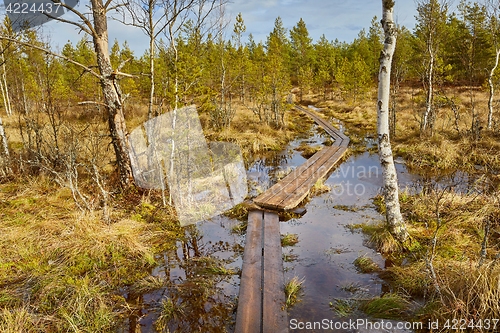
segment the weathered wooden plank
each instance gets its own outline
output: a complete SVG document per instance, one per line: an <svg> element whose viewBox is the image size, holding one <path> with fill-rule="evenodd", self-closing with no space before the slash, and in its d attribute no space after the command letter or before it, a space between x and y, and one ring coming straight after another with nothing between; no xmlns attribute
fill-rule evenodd
<svg viewBox="0 0 500 333"><path fill-rule="evenodd" d="M321 178L325 177L328 173L334 166L343 153L338 151L327 161L312 173L310 175L308 178L304 179L300 187L297 188L295 192L291 193L279 203L274 202L272 203L284 210L291 210L302 202L307 196L310 191L310 188Z"/></svg>
<svg viewBox="0 0 500 333"><path fill-rule="evenodd" d="M287 197L285 201L281 202L279 206L286 210L292 209L302 202L310 191L310 189L318 179L325 177L328 173L333 167L342 157L345 152L345 148L343 148L334 154L329 162L329 165L322 169L317 171L315 175L308 180L308 182L304 182L303 186L299 189L293 194Z"/></svg>
<svg viewBox="0 0 500 333"><path fill-rule="evenodd" d="M349 143L350 139L337 129L331 124L326 120L321 117L314 112L305 108L296 105L296 109L305 113L312 118L319 125L330 135L336 140L335 145L347 147Z"/></svg>
<svg viewBox="0 0 500 333"><path fill-rule="evenodd" d="M322 150L316 153L312 156L303 164L294 170L280 181L271 187L263 193L253 200L256 202L265 202L271 200L274 196L279 195L282 189L292 183L300 174L304 172L319 159L324 155L328 153L326 150L322 149Z"/></svg>
<svg viewBox="0 0 500 333"><path fill-rule="evenodd" d="M261 332L262 302L262 251L263 241L262 237L263 221L263 212L256 210L249 212L248 223L240 284L238 306L235 331L236 333Z"/></svg>
<svg viewBox="0 0 500 333"><path fill-rule="evenodd" d="M320 178L324 177L330 171L345 152L345 148L331 146L333 147L323 148L327 151L322 158L316 161L316 163L298 175L294 174L288 175L295 178L293 180L281 188L281 182L275 185L275 187L268 190L269 191L273 190L273 196L268 195L264 198L258 197L253 201L259 206L281 210L289 210L294 208L306 197L310 190L310 187Z"/></svg>
<svg viewBox="0 0 500 333"><path fill-rule="evenodd" d="M271 187L263 194L262 194L253 200L257 204L263 203L263 204L267 203L271 204L274 202L280 203L286 196L296 192L298 187L300 187L303 182L329 159L339 148L334 146L322 149L310 158L311 162L307 164L307 162L292 172L279 182Z"/></svg>
<svg viewBox="0 0 500 333"><path fill-rule="evenodd" d="M281 333L288 332L288 325L287 314L285 308L284 279L283 271L282 252L279 219L277 214L265 212L264 215L264 268L263 272L264 278L263 301L263 333Z"/></svg>
<svg viewBox="0 0 500 333"><path fill-rule="evenodd" d="M303 187L311 180L309 179L315 178L318 172L328 167L331 167L329 161L338 149L338 147L330 147L323 149L327 152L315 163L298 175L290 175L295 176L295 180L288 185L281 188L281 192L277 195L273 197L270 201L274 202L278 204L286 200L290 196L298 192L304 191ZM305 189L306 191L309 189Z"/></svg>

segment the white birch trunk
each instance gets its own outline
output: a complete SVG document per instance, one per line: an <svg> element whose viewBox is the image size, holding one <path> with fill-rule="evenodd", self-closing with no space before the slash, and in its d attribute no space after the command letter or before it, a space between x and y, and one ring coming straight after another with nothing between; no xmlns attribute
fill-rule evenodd
<svg viewBox="0 0 500 333"><path fill-rule="evenodd" d="M153 118L154 99L155 93L155 70L154 66L155 48L155 34L154 11L155 1L150 0L148 4L148 23L149 45L150 54L149 56L150 78L150 94L148 110L148 118L149 120Z"/></svg>
<svg viewBox="0 0 500 333"><path fill-rule="evenodd" d="M9 164L10 162L10 158L7 138L4 129L1 117L0 118L0 137L2 150L1 148L0 153L0 170L1 174L5 176L6 174L11 172Z"/></svg>
<svg viewBox="0 0 500 333"><path fill-rule="evenodd" d="M487 126L488 130L491 130L492 126L493 107L494 91L493 76L495 71L498 66L500 58L500 49L496 49L496 55L494 67L491 69L488 78L489 91L488 108L489 110L488 115L488 119Z"/></svg>
<svg viewBox="0 0 500 333"><path fill-rule="evenodd" d="M4 102L5 109L8 116L12 116L12 110L11 106L9 93L6 76L6 70L5 59L4 50L2 47L0 50L1 55L2 67L2 72L0 80L0 84L2 88L2 95Z"/></svg>
<svg viewBox="0 0 500 333"><path fill-rule="evenodd" d="M426 130L429 124L429 118L431 114L432 110L433 96L433 81L434 59L434 52L433 54L431 39L430 41L431 36L429 36L428 48L429 56L430 56L428 74L427 72L428 80L428 88L426 102L426 109L423 117L422 132Z"/></svg>
<svg viewBox="0 0 500 333"><path fill-rule="evenodd" d="M397 240L403 243L408 242L409 236L403 218L400 211L397 174L395 168L389 136L389 106L391 65L396 43L396 29L393 20L393 13L394 1L390 0L382 0L383 8L382 25L384 29L385 37L384 47L381 53L380 60L379 85L378 90L378 124L377 128L380 164L381 162L383 177L383 191L386 208L386 219L392 233Z"/></svg>

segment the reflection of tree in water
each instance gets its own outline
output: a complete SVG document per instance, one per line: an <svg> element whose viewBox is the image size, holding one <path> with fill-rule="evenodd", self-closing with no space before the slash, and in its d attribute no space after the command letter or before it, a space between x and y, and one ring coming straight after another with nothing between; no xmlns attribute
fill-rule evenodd
<svg viewBox="0 0 500 333"><path fill-rule="evenodd" d="M222 241L214 242L204 242L196 225L192 225L184 228L184 237L177 242L177 247L173 247L164 254L165 263L159 275L164 277L165 287L159 291L148 295L152 296L151 307L155 308L154 325L157 331L162 332L222 332L232 330L236 304L234 296L225 295L222 287L223 283L228 283L237 271L227 267L241 256L241 245Z"/></svg>

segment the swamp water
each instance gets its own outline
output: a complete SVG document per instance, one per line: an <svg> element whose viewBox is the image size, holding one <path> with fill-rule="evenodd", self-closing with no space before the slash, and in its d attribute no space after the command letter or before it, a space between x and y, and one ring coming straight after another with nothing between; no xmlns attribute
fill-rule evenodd
<svg viewBox="0 0 500 333"><path fill-rule="evenodd" d="M295 246L282 248L284 255L294 260L284 263L286 282L295 276L304 280L301 301L288 310L291 332L413 332L409 330L342 329L331 327L327 329L301 329L301 323L326 321L343 322L368 318L365 314L356 312L345 318L339 317L329 304L336 299L369 298L382 295L388 288L376 273L359 273L353 263L359 256L367 256L381 267L385 267L385 260L379 253L366 246L364 234L347 226L365 223L375 223L383 219L371 201L379 192L382 185L382 176L377 154L366 152L348 158L333 171L325 183L332 190L313 198L303 206L307 211L303 216L280 223L281 234L297 234L299 241ZM129 318L125 326L120 332L153 332L157 331L184 332L232 332L234 328L241 265L245 240L244 236L234 232L233 227L240 225L241 221L221 216L185 228L185 239L158 259L163 264L151 273L163 285L168 285L153 292L141 292L126 295L142 309ZM321 146L329 138L314 125L309 136L291 142L284 151L255 160L248 168L249 195L253 197L273 184L293 169L306 161L297 150L304 143L310 146ZM401 189L415 187L419 177L410 175L403 163L396 163ZM367 148L373 147L373 142L367 140Z"/></svg>

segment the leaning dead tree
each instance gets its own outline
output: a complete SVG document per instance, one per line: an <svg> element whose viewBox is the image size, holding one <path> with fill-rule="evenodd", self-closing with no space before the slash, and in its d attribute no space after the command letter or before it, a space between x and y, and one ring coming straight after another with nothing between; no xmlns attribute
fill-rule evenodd
<svg viewBox="0 0 500 333"><path fill-rule="evenodd" d="M82 13L71 6L59 0L52 0L53 3L76 15L77 19L73 21L58 17L45 13L49 18L75 26L90 36L92 40L96 54L97 63L95 67L99 70L95 71L92 67L85 66L69 58L53 52L42 47L23 42L11 36L4 35L0 35L0 39L6 40L40 50L65 60L80 67L85 73L89 73L99 79L101 88L103 93L104 105L107 112L107 121L110 135L115 154L117 167L121 186L126 187L133 183L133 177L129 154L128 132L126 127L123 109L123 98L118 79L124 76L132 76L120 72L121 65L117 68L113 68L110 59L109 49L108 24L107 14L111 11L116 9L116 4L111 0L107 0L104 4L103 0L90 0L90 13ZM103 104L96 101L88 101L82 103L88 103Z"/></svg>
<svg viewBox="0 0 500 333"><path fill-rule="evenodd" d="M86 66L72 59L40 46L24 42L17 38L5 34L0 35L1 39L36 49L57 57L79 67L82 71L82 75L86 73L95 76L99 81L102 91L104 101L84 101L78 104L89 104L104 105L106 112L109 133L114 150L117 169L121 187L128 187L134 182L129 154L128 132L125 121L123 104L124 100L119 83L120 77L133 77L120 71L125 63L120 64L116 69L112 67L109 51L108 22L107 15L112 11L116 10L120 4L112 0L90 0L90 13L80 12L70 5L59 0L52 0L52 2L77 16L76 20L68 20L60 16L53 16L43 13L50 18L74 26L90 36L93 44L97 62L95 66Z"/></svg>
<svg viewBox="0 0 500 333"><path fill-rule="evenodd" d="M377 112L378 116L378 123L377 127L379 156L383 175L383 192L386 208L386 216L387 222L394 237L403 244L407 243L409 239L409 235L400 210L397 175L394 163L389 135L389 105L391 65L396 43L396 27L393 20L393 14L394 0L382 0L383 8L383 13L381 22L384 30L385 38L384 46L380 58L380 63Z"/></svg>

